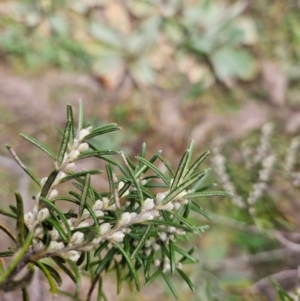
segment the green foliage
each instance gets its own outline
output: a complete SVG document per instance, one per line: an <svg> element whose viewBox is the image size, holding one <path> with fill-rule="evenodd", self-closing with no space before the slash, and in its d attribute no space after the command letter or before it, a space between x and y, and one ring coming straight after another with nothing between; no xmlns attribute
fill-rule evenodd
<svg viewBox="0 0 300 301"><path fill-rule="evenodd" d="M56 268L56 265L76 283L76 291L70 295L74 300L80 300L80 278L83 271L88 271L91 276L92 285L85 300L89 300L99 280L98 299L105 298L101 283L104 271L115 271L117 278L117 291L120 292L123 281L133 282L140 291L142 274L146 285L151 284L157 277L162 277L176 298L178 295L171 275L176 273L185 281L192 291L196 291L193 283L183 269L183 264L198 262L192 255L194 248L188 252L180 246L180 237L184 237L189 233L201 235L207 227L193 224L187 219L192 212L205 215L200 206L193 199L210 195L229 195L223 191L207 191L200 188L194 189L207 173L207 169L198 173L197 169L208 154L208 151L190 165L193 147L193 142L184 154L177 169L173 171L161 154L157 153L150 160L146 159L146 147L144 143L136 163L122 153L115 151L100 150L94 147L89 151L90 140L119 129L115 123L95 128L83 128L83 109L80 103L78 131L76 134L71 105L67 107L67 122L62 135L59 153L55 154L48 147L29 135L22 134L23 137L55 160L55 168L48 177L40 180L31 173L29 174L41 188L34 197L36 204L32 210L24 214L22 195L16 192L17 207L10 206L12 213L1 210L1 214L6 215L16 221L16 235L3 224L0 229L10 237L15 244L2 252L2 257L13 257L0 274L0 287L4 292L20 288L23 292L23 300L30 300L26 288L33 276L35 267L41 270L48 282L51 294L60 294L58 288L64 280ZM106 161L106 170L109 186L109 191L99 191L92 185L91 176L100 174L100 170L78 171L76 165L78 161L90 157ZM73 186L68 195L60 195L57 189L64 182L72 182ZM59 208L61 201L77 204L77 209L68 210ZM27 169L10 146L10 152L21 168ZM168 172L161 171L155 164L159 161L167 166ZM19 274L26 265L29 272L20 278Z"/></svg>
<svg viewBox="0 0 300 301"><path fill-rule="evenodd" d="M216 1L211 0L185 1L128 1L124 2L114 1L101 1L98 6L88 2L68 0L62 2L24 1L18 0L11 8L0 25L3 31L0 40L1 49L10 60L34 68L54 66L69 70L83 70L92 72L107 86L114 89L120 89L128 80L137 87L153 85L164 87L165 78L172 72L172 76L177 75L174 82L183 83L182 80L205 87L214 84L214 77L229 86L233 85L236 79L248 80L253 78L255 73L253 56L240 46L255 44L256 31L251 20L242 16L245 6L242 1L227 7ZM104 17L100 19L97 11L100 7Z"/></svg>

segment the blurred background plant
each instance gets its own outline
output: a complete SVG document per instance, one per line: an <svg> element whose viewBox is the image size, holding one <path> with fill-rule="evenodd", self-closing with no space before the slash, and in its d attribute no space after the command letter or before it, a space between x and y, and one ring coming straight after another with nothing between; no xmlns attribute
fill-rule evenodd
<svg viewBox="0 0 300 301"><path fill-rule="evenodd" d="M199 268L188 271L196 286L196 294L192 294L177 280L181 288L178 299L205 300L259 300L264 293L271 300L285 300L296 299L297 271L299 248L298 196L299 166L298 150L300 126L299 61L300 54L299 21L300 4L298 0L274 0L271 5L267 1L211 0L158 0L154 1L138 0L101 0L71 1L3 0L0 4L0 142L0 178L5 180L0 192L2 199L8 199L17 179L21 190L30 196L32 188L7 160L4 144L8 142L24 152L23 160L33 165L38 155L19 139L13 139L21 130L50 145L56 138L49 129L49 124L63 125L65 103L76 104L79 97L84 100L87 118L96 126L110 122L116 122L125 129L124 135L97 142L99 147L125 149L129 155L137 153L142 142L146 141L150 153L162 149L164 155L176 166L180 156L191 139L195 140L195 148L200 152L211 149L215 164L215 175L210 179L226 189L236 193L233 199L203 201L203 207L210 208L211 232L197 241ZM136 297L125 291L120 300L155 300L172 300L166 290L157 283L156 295L146 289ZM40 166L34 170L40 178L49 167L42 159ZM267 280L271 274L276 285ZM85 168L92 168L92 162L87 162ZM113 279L105 285L110 290Z"/></svg>

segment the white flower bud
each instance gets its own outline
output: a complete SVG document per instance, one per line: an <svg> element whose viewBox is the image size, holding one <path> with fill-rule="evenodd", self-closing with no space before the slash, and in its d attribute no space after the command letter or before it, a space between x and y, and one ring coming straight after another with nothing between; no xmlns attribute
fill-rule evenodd
<svg viewBox="0 0 300 301"><path fill-rule="evenodd" d="M106 209L110 211L115 211L116 209L116 204L112 204L111 206Z"/></svg>
<svg viewBox="0 0 300 301"><path fill-rule="evenodd" d="M172 241L176 240L175 239L175 238L174 234L170 234L169 236L168 234L168 238Z"/></svg>
<svg viewBox="0 0 300 301"><path fill-rule="evenodd" d="M95 238L90 242L94 245L99 245L100 241L101 243L102 238L100 237L96 237L98 238Z"/></svg>
<svg viewBox="0 0 300 301"><path fill-rule="evenodd" d="M50 216L49 210L46 208L41 209L38 213L37 218L37 219L39 223L40 223L46 219Z"/></svg>
<svg viewBox="0 0 300 301"><path fill-rule="evenodd" d="M151 249L147 249L144 251L145 255L149 256L151 252Z"/></svg>
<svg viewBox="0 0 300 301"><path fill-rule="evenodd" d="M44 243L43 245L42 241L39 240L39 242L38 240L34 247L35 250L40 250L44 249Z"/></svg>
<svg viewBox="0 0 300 301"><path fill-rule="evenodd" d="M176 268L181 269L182 269L182 263L178 262L177 264L176 262Z"/></svg>
<svg viewBox="0 0 300 301"><path fill-rule="evenodd" d="M39 206L35 205L32 210L32 213L35 215L33 216L37 216L38 212L38 207Z"/></svg>
<svg viewBox="0 0 300 301"><path fill-rule="evenodd" d="M122 229L122 232L126 234L128 234L132 231L131 230L130 228L126 228Z"/></svg>
<svg viewBox="0 0 300 301"><path fill-rule="evenodd" d="M47 250L50 251L54 251L63 249L65 247L63 243L62 242L52 241L51 241L49 245Z"/></svg>
<svg viewBox="0 0 300 301"><path fill-rule="evenodd" d="M96 201L93 206L93 210L102 210L103 206L103 201L99 200L96 200Z"/></svg>
<svg viewBox="0 0 300 301"><path fill-rule="evenodd" d="M155 259L154 261L154 265L155 267L159 267L161 265L161 261L159 259Z"/></svg>
<svg viewBox="0 0 300 301"><path fill-rule="evenodd" d="M80 259L80 255L79 252L74 250L71 250L67 252L64 255L64 257L68 258L75 262L78 261L79 257Z"/></svg>
<svg viewBox="0 0 300 301"><path fill-rule="evenodd" d="M54 189L52 190L51 191L49 195L48 199L51 200L57 197L59 193L58 194L58 190Z"/></svg>
<svg viewBox="0 0 300 301"><path fill-rule="evenodd" d="M81 247L80 248L81 251L89 251L93 249L95 247L91 244Z"/></svg>
<svg viewBox="0 0 300 301"><path fill-rule="evenodd" d="M71 162L77 159L80 154L81 153L77 150L72 150L69 155L69 161Z"/></svg>
<svg viewBox="0 0 300 301"><path fill-rule="evenodd" d="M82 141L86 135L87 136L90 132L90 127L85 129L80 130L78 137L79 141Z"/></svg>
<svg viewBox="0 0 300 301"><path fill-rule="evenodd" d="M170 202L166 204L161 207L161 210L167 210L168 211L173 209L174 208L174 204L173 206L172 202Z"/></svg>
<svg viewBox="0 0 300 301"><path fill-rule="evenodd" d="M64 153L64 155L63 159L62 164L66 162L68 158L68 154L66 153Z"/></svg>
<svg viewBox="0 0 300 301"><path fill-rule="evenodd" d="M181 204L178 202L174 202L173 205L174 205L174 209L177 210L180 208Z"/></svg>
<svg viewBox="0 0 300 301"><path fill-rule="evenodd" d="M39 201L39 200L41 193L40 192L35 196L35 200L38 201Z"/></svg>
<svg viewBox="0 0 300 301"><path fill-rule="evenodd" d="M123 232L119 231L115 232L112 235L108 236L108 240L109 239L115 242L122 242L125 235Z"/></svg>
<svg viewBox="0 0 300 301"><path fill-rule="evenodd" d="M82 220L88 219L90 216L90 214L88 210L86 209L84 209L84 210L81 217Z"/></svg>
<svg viewBox="0 0 300 301"><path fill-rule="evenodd" d="M67 174L62 171L60 171L57 177L58 181L59 181L65 177L66 175Z"/></svg>
<svg viewBox="0 0 300 301"><path fill-rule="evenodd" d="M75 137L73 144L68 144L68 148L70 152L71 151L77 148L79 143L78 139L76 138Z"/></svg>
<svg viewBox="0 0 300 301"><path fill-rule="evenodd" d="M145 245L146 248L149 248L152 244L151 240L146 240L144 245Z"/></svg>
<svg viewBox="0 0 300 301"><path fill-rule="evenodd" d="M163 273L165 273L169 271L170 271L171 266L169 262L165 262L163 265Z"/></svg>
<svg viewBox="0 0 300 301"><path fill-rule="evenodd" d="M111 228L111 225L108 223L104 223L100 225L100 234L103 235L107 233Z"/></svg>
<svg viewBox="0 0 300 301"><path fill-rule="evenodd" d="M170 226L167 228L167 232L170 233L175 233L176 232L176 228L172 226Z"/></svg>
<svg viewBox="0 0 300 301"><path fill-rule="evenodd" d="M155 217L154 216L152 212L146 212L142 214L141 214L139 218L140 221L144 221L151 220Z"/></svg>
<svg viewBox="0 0 300 301"><path fill-rule="evenodd" d="M158 193L156 196L156 204L159 204L163 201L167 194L167 192L162 192L164 193Z"/></svg>
<svg viewBox="0 0 300 301"><path fill-rule="evenodd" d="M99 210L98 210L94 211L94 212L97 218L98 217L104 216L104 215L103 211Z"/></svg>
<svg viewBox="0 0 300 301"><path fill-rule="evenodd" d="M85 221L81 222L76 228L76 229L81 228L88 227L89 225L89 223Z"/></svg>
<svg viewBox="0 0 300 301"><path fill-rule="evenodd" d="M35 217L33 213L31 212L27 212L24 216L24 220L26 225L29 227L33 225L35 221Z"/></svg>
<svg viewBox="0 0 300 301"><path fill-rule="evenodd" d="M159 232L159 237L162 242L163 240L163 242L167 240L167 234L165 232L161 232L160 234Z"/></svg>
<svg viewBox="0 0 300 301"><path fill-rule="evenodd" d="M55 228L53 229L49 232L51 236L52 241L56 241L60 236L57 230Z"/></svg>
<svg viewBox="0 0 300 301"><path fill-rule="evenodd" d="M78 231L76 232L72 235L72 236L70 240L70 243L75 245L78 244L82 243L84 240L84 233Z"/></svg>
<svg viewBox="0 0 300 301"><path fill-rule="evenodd" d="M137 215L135 212L129 213L130 212L126 212L121 215L120 223L119 221L120 226L122 226L130 224L130 223Z"/></svg>
<svg viewBox="0 0 300 301"><path fill-rule="evenodd" d="M152 248L154 251L158 251L160 249L160 245L156 243L155 242L152 246Z"/></svg>
<svg viewBox="0 0 300 301"><path fill-rule="evenodd" d="M34 231L34 237L43 238L44 232L44 231L43 227L36 227Z"/></svg>
<svg viewBox="0 0 300 301"><path fill-rule="evenodd" d="M42 178L40 182L43 187L46 182L48 178L49 177L45 177L43 178Z"/></svg>
<svg viewBox="0 0 300 301"><path fill-rule="evenodd" d="M82 143L78 146L77 150L80 152L83 152L87 150L88 150L89 146L88 143Z"/></svg>
<svg viewBox="0 0 300 301"><path fill-rule="evenodd" d="M147 198L144 202L143 207L143 211L147 211L153 209L155 206L154 200L149 198Z"/></svg>
<svg viewBox="0 0 300 301"><path fill-rule="evenodd" d="M67 164L64 170L66 173L70 173L75 171L76 168L76 164L74 163L70 163L68 164Z"/></svg>

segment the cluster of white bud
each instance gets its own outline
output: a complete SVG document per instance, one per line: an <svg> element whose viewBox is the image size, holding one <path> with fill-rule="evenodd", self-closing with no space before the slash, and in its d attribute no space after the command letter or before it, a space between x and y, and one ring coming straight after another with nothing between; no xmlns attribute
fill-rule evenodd
<svg viewBox="0 0 300 301"><path fill-rule="evenodd" d="M268 187L267 182L269 181L272 169L276 159L275 155L268 155L270 156L266 157L262 163L262 168L259 172L259 174L258 181L253 185L253 189L250 193L247 199L248 204L251 206L257 202L257 201L263 194L267 188ZM254 211L252 207L250 213L253 214L256 212Z"/></svg>
<svg viewBox="0 0 300 301"><path fill-rule="evenodd" d="M220 182L224 190L228 191L229 192L233 195L231 199L233 204L239 207L240 208L244 208L245 206L244 202L242 197L237 194L236 189L233 183L231 182L230 177L226 169L226 161L225 157L221 154L221 147L222 141L219 139L217 139L213 142L212 147L212 151L211 162Z"/></svg>
<svg viewBox="0 0 300 301"><path fill-rule="evenodd" d="M26 225L29 230L36 230L36 229L39 224L50 216L49 210L46 208L44 208L38 211L38 209L37 205L35 205L32 211L27 212L24 216L24 220ZM37 230L37 234L40 236L41 235L41 231Z"/></svg>
<svg viewBox="0 0 300 301"><path fill-rule="evenodd" d="M265 159L269 152L270 148L270 139L273 132L274 126L272 123L268 123L264 125L262 129L262 134L260 140L260 144L257 149L256 154L253 160L254 163L258 163L263 161Z"/></svg>

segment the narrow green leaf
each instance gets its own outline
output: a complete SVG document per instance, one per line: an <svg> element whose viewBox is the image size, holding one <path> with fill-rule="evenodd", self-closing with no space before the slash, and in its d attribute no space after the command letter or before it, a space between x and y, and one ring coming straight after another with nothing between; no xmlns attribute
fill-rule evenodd
<svg viewBox="0 0 300 301"><path fill-rule="evenodd" d="M194 232L198 233L198 229L185 218L178 213L179 212L173 211L172 210L169 212L173 215L187 227L192 231L196 231Z"/></svg>
<svg viewBox="0 0 300 301"><path fill-rule="evenodd" d="M143 164L139 164L139 166L141 165L135 173L135 177L138 178L142 173L146 173L146 171L150 168L147 165ZM149 162L153 164L159 156L161 152L162 151L160 151L156 152L150 159ZM140 163L144 163L142 162L140 161Z"/></svg>
<svg viewBox="0 0 300 301"><path fill-rule="evenodd" d="M185 218L188 218L189 215L191 210L192 202L191 203L190 199L185 207L185 208L184 212L182 216Z"/></svg>
<svg viewBox="0 0 300 301"><path fill-rule="evenodd" d="M74 124L74 120L72 107L69 103L67 106L67 120L70 120L70 141L74 141L75 135Z"/></svg>
<svg viewBox="0 0 300 301"><path fill-rule="evenodd" d="M171 273L174 274L176 265L176 261L174 248L174 244L172 240L169 241L169 245L170 261L171 269Z"/></svg>
<svg viewBox="0 0 300 301"><path fill-rule="evenodd" d="M22 297L23 301L30 301L30 299L27 288L26 287L22 287Z"/></svg>
<svg viewBox="0 0 300 301"><path fill-rule="evenodd" d="M207 157L210 153L210 151L208 151L204 152L198 159L197 158L190 168L186 174L184 178L187 179L189 178L200 165Z"/></svg>
<svg viewBox="0 0 300 301"><path fill-rule="evenodd" d="M137 290L140 291L140 284L138 276L136 271L133 265L131 260L125 250L117 243L113 242L114 246L116 246L122 254L123 256L123 258L125 258L129 269L132 274L133 278L134 278Z"/></svg>
<svg viewBox="0 0 300 301"><path fill-rule="evenodd" d="M145 286L147 286L151 284L158 276L162 274L162 268L160 268L154 272L150 278L146 281Z"/></svg>
<svg viewBox="0 0 300 301"><path fill-rule="evenodd" d="M95 169L93 170L88 170L74 173L70 175L66 176L60 180L60 183L62 183L70 180L79 178L87 175L88 174L93 175L97 174L101 174L103 171L99 169Z"/></svg>
<svg viewBox="0 0 300 301"><path fill-rule="evenodd" d="M44 274L46 278L48 281L50 288L51 293L54 295L58 294L57 293L57 288L55 284L54 279L51 274L49 270L46 266L46 265L40 262L41 261L38 261L34 262L35 265L40 268L40 269Z"/></svg>
<svg viewBox="0 0 300 301"><path fill-rule="evenodd" d="M100 127L98 127L92 130L88 135L84 137L84 140L88 140L94 137L107 133L115 131L122 129L116 125L118 124L112 123L112 124L108 124Z"/></svg>
<svg viewBox="0 0 300 301"><path fill-rule="evenodd" d="M199 197L216 196L232 196L232 193L231 193L227 191L204 191L195 193L190 193L184 196L187 198L195 198Z"/></svg>
<svg viewBox="0 0 300 301"><path fill-rule="evenodd" d="M117 250L115 248L111 248L107 253L106 255L100 263L95 270L95 275L100 274L105 267L106 267L108 263L109 264L114 256L114 254L115 254Z"/></svg>
<svg viewBox="0 0 300 301"><path fill-rule="evenodd" d="M47 270L48 270L50 274L56 282L58 286L61 286L62 284L62 279L58 271L51 266L45 263L42 263ZM32 263L36 265L37 262Z"/></svg>
<svg viewBox="0 0 300 301"><path fill-rule="evenodd" d="M86 253L88 252L82 251L81 255L80 256L80 257L76 263L77 266L80 266L84 261L86 257Z"/></svg>
<svg viewBox="0 0 300 301"><path fill-rule="evenodd" d="M191 262L196 263L199 261L196 259L192 256L191 256L189 252L192 251L187 252L175 244L174 246L174 250L178 253L182 255L183 255L183 259L182 257L180 261L181 262L184 260L189 259Z"/></svg>
<svg viewBox="0 0 300 301"><path fill-rule="evenodd" d="M209 219L210 219L212 218L208 215L210 214L205 213L201 208L202 207L197 206L194 201L192 201L191 210L192 210L200 214Z"/></svg>
<svg viewBox="0 0 300 301"><path fill-rule="evenodd" d="M129 165L127 159L123 153L121 154L124 161L126 165L128 171L131 177L133 183L137 191L141 204L144 202L143 194L140 186L133 172L133 171Z"/></svg>
<svg viewBox="0 0 300 301"><path fill-rule="evenodd" d="M41 184L38 178L25 166L19 158L16 153L10 145L6 145L6 147L12 155L15 160L18 164L27 174L33 181L35 181L38 186L41 187Z"/></svg>
<svg viewBox="0 0 300 301"><path fill-rule="evenodd" d="M141 157L137 156L136 159L140 161L145 165L155 172L159 177L160 178L168 185L170 184L170 181L165 174L160 171L157 167L147 160Z"/></svg>
<svg viewBox="0 0 300 301"><path fill-rule="evenodd" d="M74 272L75 277L76 281L76 285L75 296L78 297L80 292L81 284L81 278L78 267L75 262L74 263L71 259L67 259L67 261L70 266Z"/></svg>
<svg viewBox="0 0 300 301"><path fill-rule="evenodd" d="M170 189L171 191L175 189L178 185L179 184L181 179L182 179L183 173L185 170L188 163L188 160L190 153L187 149L182 157L181 161L180 162L174 178Z"/></svg>
<svg viewBox="0 0 300 301"><path fill-rule="evenodd" d="M17 243L18 247L22 246L24 244L25 240L25 228L24 213L24 209L23 200L20 194L16 191L15 192L16 201L17 209L17 223L16 228L18 235Z"/></svg>
<svg viewBox="0 0 300 301"><path fill-rule="evenodd" d="M85 180L81 197L81 202L79 208L79 216L81 217L83 213L85 206L88 195L89 190L90 182L91 177L90 174L87 174L85 178Z"/></svg>
<svg viewBox="0 0 300 301"><path fill-rule="evenodd" d="M141 149L140 156L141 157L145 158L146 150L146 145L145 141L142 145Z"/></svg>
<svg viewBox="0 0 300 301"><path fill-rule="evenodd" d="M19 135L22 137L33 144L39 148L47 154L53 159L56 160L57 158L56 154L49 148L41 142L34 138L29 135L22 133Z"/></svg>
<svg viewBox="0 0 300 301"><path fill-rule="evenodd" d="M15 253L11 251L3 251L5 252L0 252L0 257L10 257L14 255Z"/></svg>
<svg viewBox="0 0 300 301"><path fill-rule="evenodd" d="M51 188L51 187L57 176L57 175L59 172L58 170L54 170L47 179L47 180L44 185L41 192L41 196L43 197L47 197L47 195L49 191Z"/></svg>
<svg viewBox="0 0 300 301"><path fill-rule="evenodd" d="M65 154L68 146L69 141L70 141L71 126L71 122L72 121L68 120L65 127L64 132L64 133L62 141L60 148L58 157L57 161L57 165L60 167L63 161L64 157Z"/></svg>
<svg viewBox="0 0 300 301"><path fill-rule="evenodd" d="M115 185L113 177L113 170L111 164L107 163L108 164L105 164L107 175L108 180L109 184L110 194L109 193L111 199L114 196L115 186Z"/></svg>
<svg viewBox="0 0 300 301"><path fill-rule="evenodd" d="M88 271L90 269L91 257L90 252L87 252L85 269L83 270Z"/></svg>
<svg viewBox="0 0 300 301"><path fill-rule="evenodd" d="M153 261L155 251L152 248L150 255L147 257L145 269L144 268L145 279L148 279L150 271Z"/></svg>
<svg viewBox="0 0 300 301"><path fill-rule="evenodd" d="M156 225L172 226L177 228L182 229L186 231L191 231L189 227L187 227L183 224L180 224L176 223L172 220L164 220L154 219L152 220L148 220L144 222L145 224Z"/></svg>
<svg viewBox="0 0 300 301"><path fill-rule="evenodd" d="M98 256L107 246L109 243L109 241L106 241L102 243L95 251L94 256Z"/></svg>
<svg viewBox="0 0 300 301"><path fill-rule="evenodd" d="M131 260L132 258L133 260L143 246L145 242L149 236L150 230L151 232L152 226L150 225L148 225L143 235L139 241L139 242L131 256Z"/></svg>
<svg viewBox="0 0 300 301"><path fill-rule="evenodd" d="M168 276L164 273L162 273L162 275L168 286L175 297L176 299L178 298L178 294L173 284Z"/></svg>
<svg viewBox="0 0 300 301"><path fill-rule="evenodd" d="M62 258L58 256L55 256L51 257L53 260L59 267L60 268L69 276L72 281L76 284L76 278L75 276L65 264L65 260Z"/></svg>
<svg viewBox="0 0 300 301"><path fill-rule="evenodd" d="M195 144L194 145L194 141L193 139L190 143L189 148L188 147L189 154L185 168L183 172L183 176L185 176L187 172L189 164L190 164L190 162L194 148Z"/></svg>
<svg viewBox="0 0 300 301"><path fill-rule="evenodd" d="M196 247L193 247L187 252L183 250L176 246L175 247L177 252L181 253L183 256L179 261L179 262L184 263L195 263L195 259L197 263L199 261L197 260L196 259L192 257L192 255L196 249Z"/></svg>
<svg viewBox="0 0 300 301"><path fill-rule="evenodd" d="M12 217L10 218L15 218L16 220L17 216L17 215L13 213L11 213L2 208L0 208L0 214L4 215L5 216Z"/></svg>
<svg viewBox="0 0 300 301"><path fill-rule="evenodd" d="M45 205L49 210L50 211L55 211L61 219L62 221L65 225L67 232L68 237L72 236L71 235L71 231L70 226L66 218L61 210L51 202L49 201L45 198L41 196L39 199L41 202L45 204Z"/></svg>
<svg viewBox="0 0 300 301"><path fill-rule="evenodd" d="M118 295L121 291L122 287L122 270L120 265L117 260L114 260L114 264L116 269L117 287L117 293Z"/></svg>
<svg viewBox="0 0 300 301"><path fill-rule="evenodd" d="M15 236L11 231L12 230L10 230L4 225L0 223L0 229L4 231L13 241L17 243L17 240Z"/></svg>
<svg viewBox="0 0 300 301"><path fill-rule="evenodd" d="M78 117L78 134L83 127L83 103L81 99L79 99Z"/></svg>
<svg viewBox="0 0 300 301"><path fill-rule="evenodd" d="M178 267L177 270L178 272L188 285L193 292L195 292L195 288L189 277L180 269Z"/></svg>
<svg viewBox="0 0 300 301"><path fill-rule="evenodd" d="M84 159L90 157L96 157L101 158L102 156L111 155L119 155L120 153L119 151L107 150L98 150L100 151L85 152L81 154L78 156L78 160L80 159Z"/></svg>
<svg viewBox="0 0 300 301"><path fill-rule="evenodd" d="M159 154L158 157L168 170L172 178L174 178L175 174L173 170L166 160L160 155L162 154Z"/></svg>
<svg viewBox="0 0 300 301"><path fill-rule="evenodd" d="M67 235L64 231L59 223L53 219L49 218L45 220L52 225L58 232L60 236L64 243L68 243L68 239L69 240Z"/></svg>
<svg viewBox="0 0 300 301"><path fill-rule="evenodd" d="M172 191L166 196L162 203L165 204L172 200L176 198L176 196L180 194L183 191L188 188L197 181L201 178L204 177L207 171L203 171L194 175L187 180Z"/></svg>

